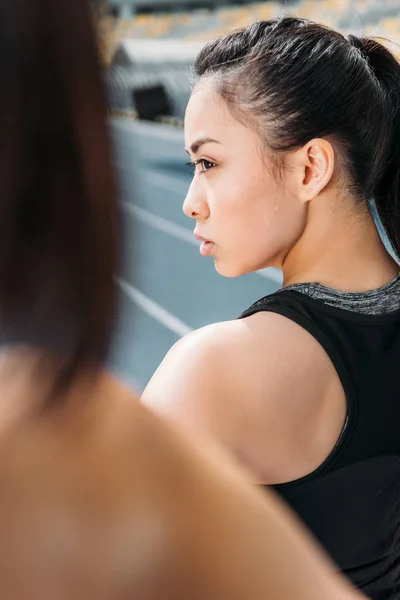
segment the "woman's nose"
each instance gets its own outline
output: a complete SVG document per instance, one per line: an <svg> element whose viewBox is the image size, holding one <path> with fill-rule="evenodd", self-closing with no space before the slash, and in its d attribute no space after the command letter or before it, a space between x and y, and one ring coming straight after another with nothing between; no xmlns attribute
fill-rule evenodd
<svg viewBox="0 0 400 600"><path fill-rule="evenodd" d="M187 195L183 204L183 210L184 214L190 218L201 220L205 219L209 216L209 211L207 203L205 199L199 194L199 190L196 190L192 182L192 184L188 191Z"/></svg>

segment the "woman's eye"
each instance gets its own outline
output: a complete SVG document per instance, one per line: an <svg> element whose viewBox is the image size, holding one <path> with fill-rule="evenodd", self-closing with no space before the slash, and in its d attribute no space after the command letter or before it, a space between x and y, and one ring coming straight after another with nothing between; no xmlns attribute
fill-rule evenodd
<svg viewBox="0 0 400 600"><path fill-rule="evenodd" d="M205 159L199 159L199 160L187 162L186 165L194 169L194 175L197 171L199 173L203 173L207 172L212 168L216 166L216 164L212 162Z"/></svg>
<svg viewBox="0 0 400 600"><path fill-rule="evenodd" d="M215 167L215 163L213 163L210 161L203 159L201 159L198 164L200 164L202 167L201 171L204 172L206 172L212 168Z"/></svg>

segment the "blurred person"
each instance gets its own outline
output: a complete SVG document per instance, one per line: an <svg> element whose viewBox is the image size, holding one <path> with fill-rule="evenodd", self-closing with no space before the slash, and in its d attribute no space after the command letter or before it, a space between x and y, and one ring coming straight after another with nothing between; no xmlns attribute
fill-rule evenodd
<svg viewBox="0 0 400 600"><path fill-rule="evenodd" d="M114 277L118 256L119 221L107 123L107 109L89 2L79 0L3 0L0 11L0 57L2 81L0 100L1 145L0 150L0 309L3 346L0 361L0 597L8 600L229 599L295 599L356 600L360 597L338 575L285 509L272 496L267 502L247 484L242 475L214 450L196 445L171 424L164 422L147 410L104 369L114 319L115 293Z"/></svg>
<svg viewBox="0 0 400 600"><path fill-rule="evenodd" d="M250 470L256 482L272 486L293 507L351 580L375 600L393 598L399 582L400 546L393 541L399 525L400 414L398 393L400 356L400 267L382 242L370 212L370 204L375 206L396 256L400 255L400 65L391 52L378 41L339 33L304 19L289 17L256 23L207 43L195 63L196 80L185 117L185 141L195 172L184 206L184 213L196 221L195 236L202 241L200 254L213 257L218 273L229 278L273 266L283 270L283 289L254 303L238 320L214 324L189 334L171 349L142 396L144 403L195 431L219 441Z"/></svg>

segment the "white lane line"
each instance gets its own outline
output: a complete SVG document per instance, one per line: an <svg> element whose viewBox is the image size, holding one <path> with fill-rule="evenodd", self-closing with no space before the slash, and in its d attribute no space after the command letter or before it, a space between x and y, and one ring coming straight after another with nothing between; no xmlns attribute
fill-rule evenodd
<svg viewBox="0 0 400 600"><path fill-rule="evenodd" d="M138 172L132 171L132 165L128 165L118 160L114 163L118 171L126 171L133 174L138 184L142 183L159 188L162 190L167 190L179 195L179 199L182 203L187 194L191 182L183 183L179 181L175 178L161 173L157 173L151 170L142 169ZM162 199L161 194L159 199Z"/></svg>
<svg viewBox="0 0 400 600"><path fill-rule="evenodd" d="M160 173L156 173L149 170L145 170L141 175L147 184L151 185L177 193L181 198L183 202L183 200L187 194L190 185L190 181L185 184L179 182L174 178Z"/></svg>
<svg viewBox="0 0 400 600"><path fill-rule="evenodd" d="M187 228L177 224L128 202L120 202L123 208L141 221L154 228L180 240L195 246L200 247L200 242L194 238L193 233ZM282 283L282 275L280 270L272 267L255 272L255 274L281 285Z"/></svg>
<svg viewBox="0 0 400 600"><path fill-rule="evenodd" d="M138 219L154 228L180 240L195 246L200 247L200 242L194 238L193 232L187 228L179 225L141 208L131 203L126 202L122 202L122 207L128 212Z"/></svg>
<svg viewBox="0 0 400 600"><path fill-rule="evenodd" d="M172 314L160 305L149 298L144 294L123 279L117 278L117 283L125 294L143 310L149 315L175 334L179 337L183 337L192 331L190 327Z"/></svg>

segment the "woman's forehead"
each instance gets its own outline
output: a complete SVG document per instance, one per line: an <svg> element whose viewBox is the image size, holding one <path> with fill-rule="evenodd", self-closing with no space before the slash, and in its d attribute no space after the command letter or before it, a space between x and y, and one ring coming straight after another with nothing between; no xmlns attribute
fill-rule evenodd
<svg viewBox="0 0 400 600"><path fill-rule="evenodd" d="M185 118L185 138L186 148L190 148L193 143L199 138L206 138L210 137L216 139L222 144L230 144L241 140L243 136L247 137L252 134L247 128L236 120L231 113L227 104L218 93L210 80L198 82L193 91L187 107Z"/></svg>
<svg viewBox="0 0 400 600"><path fill-rule="evenodd" d="M185 126L190 126L199 120L217 124L227 117L231 118L226 104L221 97L216 91L210 80L197 82L193 90L186 110L185 121Z"/></svg>

